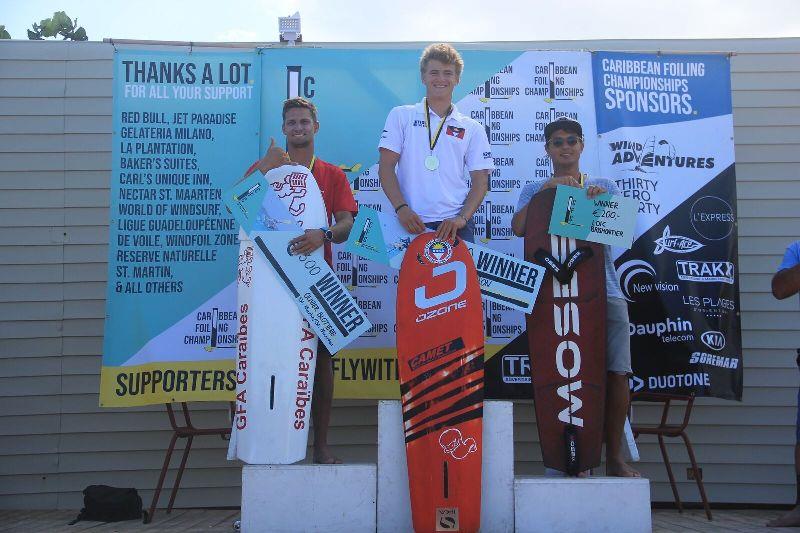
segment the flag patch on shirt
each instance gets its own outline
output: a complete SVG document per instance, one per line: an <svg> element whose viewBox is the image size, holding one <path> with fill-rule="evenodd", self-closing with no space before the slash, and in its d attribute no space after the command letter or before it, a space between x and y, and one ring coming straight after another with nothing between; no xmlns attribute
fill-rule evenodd
<svg viewBox="0 0 800 533"><path fill-rule="evenodd" d="M455 137L459 139L463 139L465 134L465 128L455 127L448 124L446 132L447 135Z"/></svg>

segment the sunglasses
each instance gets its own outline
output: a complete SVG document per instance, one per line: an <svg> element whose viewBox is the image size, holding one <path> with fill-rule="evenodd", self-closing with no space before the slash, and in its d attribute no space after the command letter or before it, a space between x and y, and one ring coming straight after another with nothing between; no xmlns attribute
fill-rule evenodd
<svg viewBox="0 0 800 533"><path fill-rule="evenodd" d="M564 142L570 146L574 146L580 141L582 141L582 137L573 135L566 138L558 137L553 138L548 141L548 145L549 144L555 147L560 147L564 145Z"/></svg>

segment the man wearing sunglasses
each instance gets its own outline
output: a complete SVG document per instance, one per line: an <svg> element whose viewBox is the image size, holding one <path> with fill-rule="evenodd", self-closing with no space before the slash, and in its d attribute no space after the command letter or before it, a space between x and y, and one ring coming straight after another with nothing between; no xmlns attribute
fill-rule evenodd
<svg viewBox="0 0 800 533"><path fill-rule="evenodd" d="M626 463L622 450L622 438L629 405L629 392L628 377L632 374L627 304L623 297L616 274L609 246L605 246L605 259L607 303L607 386L605 414L606 460L607 475L621 477L640 477L639 473ZM591 178L580 172L579 162L584 146L582 127L578 122L564 117L550 123L545 127L545 149L552 162L553 172L551 178L528 183L521 191L516 212L512 220L512 229L517 236L525 236L527 211L531 199L541 191L556 187L560 184L586 189L587 197L592 198L603 193L619 194L616 184L609 179Z"/></svg>

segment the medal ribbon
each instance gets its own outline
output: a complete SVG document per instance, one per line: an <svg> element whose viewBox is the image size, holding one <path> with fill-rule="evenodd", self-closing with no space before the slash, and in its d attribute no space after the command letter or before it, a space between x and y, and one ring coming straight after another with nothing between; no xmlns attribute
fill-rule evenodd
<svg viewBox="0 0 800 533"><path fill-rule="evenodd" d="M445 122L449 116L452 111L452 104L448 109L447 113L441 121L438 127L436 132L435 137L432 138L431 132L430 121L430 109L427 98L425 98L426 124L429 140L429 146L432 153L437 143L441 133L443 127Z"/></svg>

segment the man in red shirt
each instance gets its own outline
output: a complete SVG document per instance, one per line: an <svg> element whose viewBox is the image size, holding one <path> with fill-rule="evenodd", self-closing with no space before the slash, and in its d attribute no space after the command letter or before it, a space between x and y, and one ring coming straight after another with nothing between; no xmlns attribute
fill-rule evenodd
<svg viewBox="0 0 800 533"><path fill-rule="evenodd" d="M256 165L263 174L279 166L292 162L301 164L310 169L318 184L326 207L328 224L335 221L330 227L306 229L304 235L299 236L290 242L294 254L309 254L324 245L324 259L332 266L331 242L340 243L346 241L353 225L358 208L348 181L341 169L316 157L314 151L314 137L320 126L315 105L304 98L292 98L284 102L282 130L287 140L288 154L272 141L266 155ZM320 341L313 393L312 414L314 429L314 462L324 464L336 464L342 462L330 452L327 442L333 394L333 377L331 355Z"/></svg>

